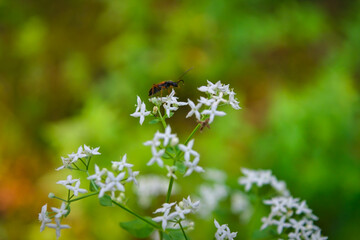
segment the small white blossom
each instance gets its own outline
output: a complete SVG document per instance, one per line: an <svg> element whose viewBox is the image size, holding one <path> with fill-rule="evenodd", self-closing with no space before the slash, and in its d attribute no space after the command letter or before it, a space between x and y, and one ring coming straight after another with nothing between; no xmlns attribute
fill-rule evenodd
<svg viewBox="0 0 360 240"><path fill-rule="evenodd" d="M139 171L135 171L133 172L129 167L128 169L128 173L129 175L126 181L127 182L133 181L137 186L138 184L138 180L137 182L136 177L139 173Z"/></svg>
<svg viewBox="0 0 360 240"><path fill-rule="evenodd" d="M133 167L133 164L128 163L126 162L127 158L127 157L126 153L122 158L122 160L120 161L112 161L112 168L115 170L121 171L125 168L129 168Z"/></svg>
<svg viewBox="0 0 360 240"><path fill-rule="evenodd" d="M95 174L92 175L87 178L89 180L95 180L96 184L100 185L98 184L101 182L102 178L102 177L107 171L106 169L102 169L100 172L100 168L95 164Z"/></svg>
<svg viewBox="0 0 360 240"><path fill-rule="evenodd" d="M135 117L140 117L140 125L142 125L144 121L146 115L147 116L152 112L150 111L146 111L146 107L145 103L141 103L141 105L139 108L139 104L137 107L135 112L131 114L130 115L130 116Z"/></svg>
<svg viewBox="0 0 360 240"><path fill-rule="evenodd" d="M190 106L191 110L187 115L186 118L191 117L194 113L196 117L199 121L201 118L199 110L201 108L202 104L203 103L198 103L197 105L193 104L195 103L189 99L188 100L188 105Z"/></svg>
<svg viewBox="0 0 360 240"><path fill-rule="evenodd" d="M96 155L100 155L102 154L98 152L98 151L100 147L95 147L97 148L92 149L86 145L84 143L84 152L88 157Z"/></svg>
<svg viewBox="0 0 360 240"><path fill-rule="evenodd" d="M186 209L182 208L178 205L176 205L175 208L176 212L175 210L176 215L182 219L185 219L185 215L191 212L191 210L190 209Z"/></svg>
<svg viewBox="0 0 360 240"><path fill-rule="evenodd" d="M284 228L288 228L291 227L291 224L287 223L286 220L286 216L283 216L279 219L281 220L273 220L273 224L276 225L277 225L277 230L278 234L281 234L282 233Z"/></svg>
<svg viewBox="0 0 360 240"><path fill-rule="evenodd" d="M316 233L311 235L311 240L326 240L329 238L327 237L322 237L321 235L321 231L317 231Z"/></svg>
<svg viewBox="0 0 360 240"><path fill-rule="evenodd" d="M115 177L113 173L109 171L107 173L107 177L105 182L105 186L102 186L100 191L99 194L99 198L103 197L105 193L106 192L110 191L112 192L118 190L123 192L126 190L121 182L123 179L125 175L125 171L120 173Z"/></svg>
<svg viewBox="0 0 360 240"><path fill-rule="evenodd" d="M197 165L199 162L199 156L198 156L192 161L194 162L187 161L189 162L185 162L185 164L188 168L185 174L184 173L184 177L188 176L194 171L199 173L201 172L205 172L205 170L201 167Z"/></svg>
<svg viewBox="0 0 360 240"><path fill-rule="evenodd" d="M48 217L47 212L47 204L43 205L45 206L42 206L41 212L39 214L38 218L41 223L40 230L41 233L44 229L46 225L46 224L51 222L51 219Z"/></svg>
<svg viewBox="0 0 360 240"><path fill-rule="evenodd" d="M231 232L227 224L220 225L216 220L217 219L214 219L214 223L217 229L215 236L216 240L226 240L224 239L232 240L236 237L237 233L238 232Z"/></svg>
<svg viewBox="0 0 360 240"><path fill-rule="evenodd" d="M77 153L73 153L68 155L69 157L70 159L71 157L71 162L74 163L79 159L87 156L85 155L87 154L84 154L83 148L81 145L78 149Z"/></svg>
<svg viewBox="0 0 360 240"><path fill-rule="evenodd" d="M176 204L176 202L172 202L174 203L166 203L162 204L162 207L157 209L154 213L154 214L158 213L162 212L160 213L165 213L166 211L172 209L170 208Z"/></svg>
<svg viewBox="0 0 360 240"><path fill-rule="evenodd" d="M165 149L159 150L157 153L156 149L151 148L153 149L151 149L153 157L150 160L147 164L149 166L153 164L154 162L158 162L156 163L161 167L163 167L163 162L161 158L165 152Z"/></svg>
<svg viewBox="0 0 360 240"><path fill-rule="evenodd" d="M75 184L75 186L68 185L65 187L74 192L74 196L77 196L79 192L80 193L86 193L87 191L88 190L79 188L80 186L80 180L78 180Z"/></svg>
<svg viewBox="0 0 360 240"><path fill-rule="evenodd" d="M184 157L185 161L189 162L190 160L190 155L192 155L196 157L200 156L199 155L197 152L192 149L194 143L194 139L190 140L192 141L189 141L187 145L179 144L179 149L184 152Z"/></svg>
<svg viewBox="0 0 360 240"><path fill-rule="evenodd" d="M170 215L170 209L169 209L167 210L166 210L162 216L159 216L152 219L153 221L158 222L162 222L162 229L165 230L167 225L168 221L173 219L177 216L176 215L175 213L171 213Z"/></svg>
<svg viewBox="0 0 360 240"><path fill-rule="evenodd" d="M60 236L60 230L63 229L67 229L71 227L68 225L64 225L60 224L60 220L59 218L55 218L55 222L56 222L55 224L51 223L46 224L47 227L56 229L56 234L57 240Z"/></svg>
<svg viewBox="0 0 360 240"><path fill-rule="evenodd" d="M143 144L146 146L152 146L150 147L157 149L155 148L161 145L159 144L161 144L159 140L161 135L160 134L157 130L157 132L155 134L153 139L145 142Z"/></svg>
<svg viewBox="0 0 360 240"><path fill-rule="evenodd" d="M159 133L158 136L159 139L163 139L163 146L167 146L168 144L171 140L171 139L176 137L176 134L171 134L171 128L169 124L166 128L164 133Z"/></svg>
<svg viewBox="0 0 360 240"><path fill-rule="evenodd" d="M196 201L197 202L192 202L191 198L190 197L189 195L187 199L183 198L185 199L182 200L183 206L185 209L190 209L192 213L195 213L198 209L200 205L200 200Z"/></svg>
<svg viewBox="0 0 360 240"><path fill-rule="evenodd" d="M215 102L215 100L211 98L209 99L203 97L199 97L201 98L197 101L200 103L204 105L209 106L213 105Z"/></svg>
<svg viewBox="0 0 360 240"><path fill-rule="evenodd" d="M212 105L210 110L205 110L201 113L204 115L209 115L210 119L209 124L213 122L215 116L225 116L226 114L226 113L221 111L217 111L217 109L218 105L216 103L212 104Z"/></svg>
<svg viewBox="0 0 360 240"><path fill-rule="evenodd" d="M62 163L63 161L63 166L61 166L56 169L57 171L62 169L67 168L72 164L72 159L70 158L61 157Z"/></svg>
<svg viewBox="0 0 360 240"><path fill-rule="evenodd" d="M176 175L175 174L175 168L174 166L170 166L166 165L166 168L168 171L167 177L171 178L171 177L175 179L177 179Z"/></svg>
<svg viewBox="0 0 360 240"><path fill-rule="evenodd" d="M78 179L72 179L72 175L68 175L66 180L61 180L57 182L56 183L56 184L60 184L66 186L71 185L76 182L80 180Z"/></svg>
<svg viewBox="0 0 360 240"><path fill-rule="evenodd" d="M64 202L62 202L62 204L60 208L57 208L53 207L50 209L54 210L52 211L56 213L55 218L60 218L68 213L68 210L64 208L66 208L66 203Z"/></svg>

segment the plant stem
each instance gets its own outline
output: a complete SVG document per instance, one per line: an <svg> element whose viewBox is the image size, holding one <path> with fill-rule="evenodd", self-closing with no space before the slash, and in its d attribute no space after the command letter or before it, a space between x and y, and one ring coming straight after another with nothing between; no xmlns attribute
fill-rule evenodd
<svg viewBox="0 0 360 240"><path fill-rule="evenodd" d="M82 196L68 201L70 204L70 202L74 202L88 197L99 194L98 190L97 192L95 192L85 195Z"/></svg>
<svg viewBox="0 0 360 240"><path fill-rule="evenodd" d="M166 203L169 203L172 190L173 182L174 182L174 178L172 176L170 179L167 195L166 198Z"/></svg>
<svg viewBox="0 0 360 240"><path fill-rule="evenodd" d="M112 199L112 203L116 205L124 210L138 218L143 221L147 223L153 227L157 229L161 230L161 227L155 224L149 220L141 216L134 212L130 209L119 203L113 200Z"/></svg>
<svg viewBox="0 0 360 240"><path fill-rule="evenodd" d="M180 220L179 225L186 240L188 240L188 239L182 226L182 225Z"/></svg>
<svg viewBox="0 0 360 240"><path fill-rule="evenodd" d="M200 122L191 133L186 140L184 145L188 145L187 144L196 132L201 126Z"/></svg>
<svg viewBox="0 0 360 240"><path fill-rule="evenodd" d="M160 119L164 128L165 130L166 128L166 123L161 113L160 108L161 107L158 107L158 111Z"/></svg>

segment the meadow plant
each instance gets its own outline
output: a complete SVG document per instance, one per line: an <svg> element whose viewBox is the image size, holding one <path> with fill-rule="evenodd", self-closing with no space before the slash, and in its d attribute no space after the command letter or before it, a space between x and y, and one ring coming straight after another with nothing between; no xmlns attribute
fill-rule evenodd
<svg viewBox="0 0 360 240"><path fill-rule="evenodd" d="M224 84L219 81L215 83L208 81L206 86L202 86L197 89L204 94L195 102L189 99L185 101L179 101L174 89L165 97L152 97L148 99L152 107L148 110L145 102L138 96L135 112L129 115L138 119L141 126L147 118L151 118L148 122L153 124L160 123L161 129L156 131L152 139L142 143L150 148L151 156L146 162L147 166L154 165L167 170L166 176L152 175L140 175L132 163L128 161L127 154L123 154L120 161L111 161L111 169L101 168L95 163L91 168L92 160L100 155L99 148L92 148L86 145L79 147L76 153L72 153L65 157L61 157L62 165L55 170L60 171L72 170L85 174L88 183L82 184L79 179L75 179L69 174L65 180L60 180L56 183L62 185L67 189L66 197L60 197L50 192L49 197L60 200L61 204L59 208L53 207L49 211L46 203L42 208L38 218L41 223L40 232L47 227L56 229L56 237L60 238L61 230L71 227L61 222L71 213L71 203L90 197L98 196L99 204L106 207L116 206L135 217L134 221L120 223L121 227L137 238L170 239L189 239L188 235L191 230L195 229L194 223L191 219L191 214L200 218L208 218L224 199L231 198L230 208L233 214L242 215L241 219L245 220L252 217L254 208L249 197L252 190L256 189L264 207L270 206L270 214L257 221L262 224L259 230L274 229L268 233L269 237L280 239L300 239L323 240L328 238L321 236L321 230L313 222L318 219L304 201L292 197L284 182L277 179L270 170L253 170L242 168L243 176L238 179L238 184L236 188L227 184L227 175L220 170L207 169L201 166L200 153L195 150L194 133L210 127L216 117L226 116L226 112L218 110L225 105L229 105L236 110L241 109L233 91L229 85ZM185 118L195 117L197 123L194 129L184 141L180 140L167 121L179 108L185 106L191 109ZM181 185L181 177L190 177L194 174L202 174L204 178L208 180L208 184L199 184L199 193L192 196L184 196L180 202L170 202L171 196L175 193L179 194L177 185ZM153 216L144 216L138 213L140 209L133 210L127 206L125 194L131 181L138 197L138 207L152 209ZM237 238L237 232L232 232L226 223L221 225L217 220L213 218L213 238L217 240L233 239ZM152 206L151 198L162 196L166 195L161 206ZM271 190L262 196L259 189L267 187ZM95 169L91 174L89 169Z"/></svg>

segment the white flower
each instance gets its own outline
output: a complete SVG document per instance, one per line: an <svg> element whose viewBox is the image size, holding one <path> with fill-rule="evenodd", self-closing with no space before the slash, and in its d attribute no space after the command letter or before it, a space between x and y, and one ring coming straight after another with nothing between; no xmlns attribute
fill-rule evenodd
<svg viewBox="0 0 360 240"><path fill-rule="evenodd" d="M164 153L165 153L165 149L159 150L159 152L155 151L157 150L153 148L151 149L153 157L150 160L147 164L149 166L153 164L154 162L158 162L156 163L161 167L163 167L163 162L161 158Z"/></svg>
<svg viewBox="0 0 360 240"><path fill-rule="evenodd" d="M137 101L136 108L135 112L138 112L140 109L142 102L140 97L138 95L137 97Z"/></svg>
<svg viewBox="0 0 360 240"><path fill-rule="evenodd" d="M164 133L158 133L158 138L163 139L163 146L167 146L168 144L171 140L171 139L176 137L176 134L171 134L171 128L169 124L166 128Z"/></svg>
<svg viewBox="0 0 360 240"><path fill-rule="evenodd" d="M192 141L189 141L187 145L179 144L179 149L183 151L184 153L184 157L185 161L189 162L190 160L190 155L192 155L196 157L200 156L199 155L197 152L192 149L194 143L194 139L190 140Z"/></svg>
<svg viewBox="0 0 360 240"><path fill-rule="evenodd" d="M98 151L100 147L97 147L92 149L88 146L84 144L84 152L88 157L96 155L100 155L102 154L98 152Z"/></svg>
<svg viewBox="0 0 360 240"><path fill-rule="evenodd" d="M192 161L194 162L187 161L189 162L185 162L185 164L188 168L185 174L184 173L184 177L188 176L194 171L199 173L201 172L205 172L203 168L197 165L199 162L199 156L198 156Z"/></svg>
<svg viewBox="0 0 360 240"><path fill-rule="evenodd" d="M309 214L313 213L312 212L312 210L307 207L306 202L305 200L301 202L297 207L296 214L298 214L298 215L302 213Z"/></svg>
<svg viewBox="0 0 360 240"><path fill-rule="evenodd" d="M211 106L214 102L215 104L215 100L211 98L209 99L202 97L200 97L200 100L199 98L198 102L207 106Z"/></svg>
<svg viewBox="0 0 360 240"><path fill-rule="evenodd" d="M175 172L175 166L170 166L166 165L166 168L168 171L167 177L171 178L171 177L175 179L177 179L176 175L174 174Z"/></svg>
<svg viewBox="0 0 360 240"><path fill-rule="evenodd" d="M67 168L72 164L72 159L70 158L61 157L62 163L63 161L63 166L61 166L56 169L57 171L62 169Z"/></svg>
<svg viewBox="0 0 360 240"><path fill-rule="evenodd" d="M133 164L131 164L126 162L127 157L126 153L122 158L122 160L120 161L112 161L112 168L115 170L122 171L124 167L129 168L133 167Z"/></svg>
<svg viewBox="0 0 360 240"><path fill-rule="evenodd" d="M60 184L65 186L66 187L69 185L71 185L76 182L80 180L78 179L72 179L72 175L68 175L66 180L61 180L57 182L56 183L56 184Z"/></svg>
<svg viewBox="0 0 360 240"><path fill-rule="evenodd" d="M261 230L265 229L266 228L270 225L274 224L273 217L271 213L268 217L265 217L261 218L261 220L263 223L263 224L260 229Z"/></svg>
<svg viewBox="0 0 360 240"><path fill-rule="evenodd" d="M138 108L137 106L136 111L132 114L130 114L130 116L135 117L140 117L140 125L142 125L144 121L146 115L147 116L152 112L150 111L146 111L146 107L145 103L141 103L140 109L138 104Z"/></svg>
<svg viewBox="0 0 360 240"><path fill-rule="evenodd" d="M277 230L278 234L281 234L283 232L283 228L287 228L291 227L291 224L287 223L286 222L286 216L283 216L279 219L281 220L273 220L273 224L276 225L277 225Z"/></svg>
<svg viewBox="0 0 360 240"><path fill-rule="evenodd" d="M164 213L168 210L170 210L172 206L176 204L176 202L172 202L174 203L166 203L162 204L162 207L157 209L154 213L155 214L160 212Z"/></svg>
<svg viewBox="0 0 360 240"><path fill-rule="evenodd" d="M137 186L138 184L138 180L137 182L136 177L139 173L139 171L135 171L133 172L129 167L128 169L128 173L129 175L127 179L126 178L126 182L128 182L133 181Z"/></svg>
<svg viewBox="0 0 360 240"><path fill-rule="evenodd" d="M215 116L225 116L226 114L226 113L221 111L217 111L217 106L219 106L215 103L213 103L210 110L206 110L202 111L202 114L205 115L209 115L210 117L210 119L209 124L213 122Z"/></svg>
<svg viewBox="0 0 360 240"><path fill-rule="evenodd" d="M65 202L62 202L62 204L60 208L58 208L52 207L51 209L56 213L55 218L59 218L67 214L68 212L68 210L64 208L66 208L66 206Z"/></svg>
<svg viewBox="0 0 360 240"><path fill-rule="evenodd" d="M326 240L329 238L327 237L322 237L321 235L321 231L317 231L316 233L311 235L311 240Z"/></svg>
<svg viewBox="0 0 360 240"><path fill-rule="evenodd" d="M77 153L73 153L68 155L69 157L70 159L71 157L71 163L75 163L78 159L85 157L86 157L86 154L83 153L83 148L81 145L78 149Z"/></svg>
<svg viewBox="0 0 360 240"><path fill-rule="evenodd" d="M95 163L95 174L92 175L87 178L88 180L92 180L94 179L97 185L100 181L101 183L102 177L107 171L106 169L102 169L101 172L99 168Z"/></svg>
<svg viewBox="0 0 360 240"><path fill-rule="evenodd" d="M45 206L42 206L41 212L39 214L38 218L41 223L40 230L41 233L44 229L46 224L51 222L51 219L48 217L47 212L47 204L43 205Z"/></svg>
<svg viewBox="0 0 360 240"><path fill-rule="evenodd" d="M185 219L185 214L187 214L191 212L191 210L190 209L186 209L179 207L181 206L176 205L175 208L176 212L175 210L176 215L180 217L181 219Z"/></svg>
<svg viewBox="0 0 360 240"><path fill-rule="evenodd" d="M125 175L125 171L120 173L115 177L113 173L109 171L107 173L107 177L105 182L105 186L102 187L99 193L99 198L103 197L105 193L106 192L110 191L112 192L118 190L123 192L126 190L121 182L123 179Z"/></svg>
<svg viewBox="0 0 360 240"><path fill-rule="evenodd" d="M77 182L76 180L75 186L67 185L66 184L66 188L67 188L72 191L74 192L74 196L77 196L79 192L80 193L86 193L87 191L88 190L79 188L80 184L80 180L78 180Z"/></svg>
<svg viewBox="0 0 360 240"><path fill-rule="evenodd" d="M46 224L47 227L56 229L56 234L57 240L60 236L60 230L63 229L67 229L71 227L68 225L62 225L60 224L60 220L59 218L55 218L55 220L56 224L50 223Z"/></svg>
<svg viewBox="0 0 360 240"><path fill-rule="evenodd" d="M236 237L237 233L238 232L233 232L232 234L227 224L220 225L216 220L217 219L214 219L214 223L217 229L215 236L216 240L226 240L224 239L232 240Z"/></svg>
<svg viewBox="0 0 360 240"><path fill-rule="evenodd" d="M239 103L235 97L235 94L237 94L232 91L230 91L229 94L229 101L230 105L234 108L233 109L237 110L241 109L241 106L240 108Z"/></svg>
<svg viewBox="0 0 360 240"><path fill-rule="evenodd" d="M183 198L182 203L183 207L186 209L190 209L192 213L196 212L198 209L200 205L200 200L196 201L197 202L192 202L191 198L190 197L189 195L187 199Z"/></svg>
<svg viewBox="0 0 360 240"><path fill-rule="evenodd" d="M174 219L172 218L176 217L176 213L174 213L168 214L170 213L170 209L169 209L164 212L163 216L159 216L152 219L153 221L158 222L162 222L162 226L163 230L165 230L167 225L167 223L168 221Z"/></svg>
<svg viewBox="0 0 360 240"><path fill-rule="evenodd" d="M189 99L188 100L188 105L190 106L191 110L187 115L186 118L191 117L194 113L196 117L199 121L201 119L199 109L201 108L202 104L203 103L198 103L197 105L193 104L195 103Z"/></svg>
<svg viewBox="0 0 360 240"><path fill-rule="evenodd" d="M151 146L151 147L156 149L156 147L160 146L160 140L159 142L160 137L160 133L157 131L155 134L153 139L145 142L146 143L142 143L146 146Z"/></svg>
<svg viewBox="0 0 360 240"><path fill-rule="evenodd" d="M289 220L291 224L291 226L295 231L295 233L298 233L303 230L306 230L304 224L305 226L305 222L307 221L303 220L297 221L298 220L292 218Z"/></svg>

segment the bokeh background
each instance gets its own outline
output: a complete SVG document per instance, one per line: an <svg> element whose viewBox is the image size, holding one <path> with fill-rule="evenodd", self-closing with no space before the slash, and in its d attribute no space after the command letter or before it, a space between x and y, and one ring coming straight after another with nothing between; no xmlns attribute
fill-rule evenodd
<svg viewBox="0 0 360 240"><path fill-rule="evenodd" d="M201 155L201 166L225 170L229 178L235 179L240 176L240 167L271 169L278 179L286 181L293 196L305 199L320 219L317 223L330 239L358 239L360 220L360 110L359 106L360 48L360 1L327 0L309 1L280 0L172 1L65 0L61 1L31 0L0 0L0 239L55 239L55 232L49 228L40 234L37 216L43 204L58 207L60 203L47 198L49 191L61 195L64 190L54 183L65 178L69 172L53 170L61 165L60 157L77 150L80 145L100 146L101 155L95 162L105 168L126 153L129 159L142 174L155 172L165 174L165 170L145 167L151 153L142 143L151 138L160 125L139 125L138 120L128 116L134 111L137 94L144 100L152 83L176 78L188 68L195 67L184 78L186 84L177 91L180 100L200 98L196 87L206 84L206 80L229 82L237 94L242 110L225 109L227 116L215 119L210 129L196 134L195 148ZM100 207L95 197L72 205L72 212L64 223L72 225L71 230L63 230L61 239L131 239L130 235L120 228L118 222L134 219L120 209ZM196 125L195 119L185 119L187 108L177 111L170 123L180 139L184 139ZM245 228L230 217L221 219L221 223L229 222L240 239L256 239ZM189 235L194 239L211 239L216 228L208 224ZM194 175L186 179L178 179L184 190L178 198L195 191L194 183L202 179ZM137 204L135 196L129 194L129 205L136 209ZM151 214L154 209L138 210L143 214Z"/></svg>

